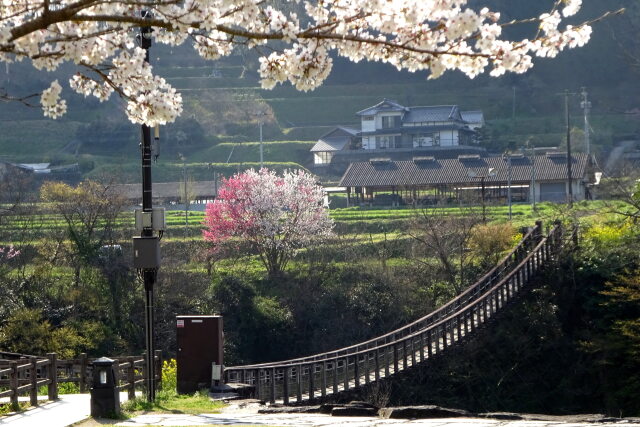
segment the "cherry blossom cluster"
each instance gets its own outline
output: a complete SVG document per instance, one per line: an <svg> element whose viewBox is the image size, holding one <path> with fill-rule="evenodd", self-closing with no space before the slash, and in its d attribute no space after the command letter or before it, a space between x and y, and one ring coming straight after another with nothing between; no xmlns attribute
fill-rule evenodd
<svg viewBox="0 0 640 427"><path fill-rule="evenodd" d="M264 263L271 272L273 265L283 266L293 254L296 249L304 247L314 241L330 235L333 224L323 203L324 196L322 187L318 185L313 177L303 171L287 171L280 177L273 171L264 168L259 171L251 170L234 176L224 181L219 189L216 201L207 205L204 223L205 227L203 234L205 240L218 244L233 238L240 238L249 242L262 257Z"/></svg>
<svg viewBox="0 0 640 427"><path fill-rule="evenodd" d="M0 247L0 261L5 261L13 258L19 255L20 251L15 249L12 245L8 246L5 247L1 246Z"/></svg>
<svg viewBox="0 0 640 427"><path fill-rule="evenodd" d="M262 53L259 70L265 89L289 80L300 91L317 88L330 74L333 54L355 61L366 60L384 62L409 71L429 70L429 78L436 78L448 70L459 70L472 77L487 71L496 76L509 72L523 73L532 67L534 57L553 57L563 50L584 45L590 39L591 27L587 24L565 25L564 21L580 11L582 0L549 0L550 11L532 19L539 23L539 31L529 39L511 40L504 38L499 13L486 8L476 11L467 5L467 0L330 0L286 2L280 9L261 0L81 0L1 0L0 5L0 60L5 62L30 60L37 69L52 71L67 61L76 64L80 71L70 79L70 87L79 93L105 100L115 92L127 100L127 115L133 122L154 125L173 121L182 111L182 97L163 79L154 75L139 46L139 26L153 27L152 41L173 45L192 43L197 52L206 59L214 59L231 54L238 44L257 48ZM43 93L42 104L45 115L56 118L66 111L59 84L55 82Z"/></svg>

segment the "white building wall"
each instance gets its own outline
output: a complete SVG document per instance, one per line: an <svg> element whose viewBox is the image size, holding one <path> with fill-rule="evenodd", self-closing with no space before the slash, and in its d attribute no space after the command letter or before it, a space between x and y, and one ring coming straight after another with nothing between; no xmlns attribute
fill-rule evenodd
<svg viewBox="0 0 640 427"><path fill-rule="evenodd" d="M585 199L585 187L583 181L580 179L572 179L573 201L581 201ZM535 186L535 202L541 202L541 183L536 181ZM565 200L568 193L568 183L569 182L565 181ZM533 194L529 194L529 198L530 200Z"/></svg>
<svg viewBox="0 0 640 427"><path fill-rule="evenodd" d="M376 121L377 120L366 120L362 119L361 122L361 126L362 132L371 132L375 131Z"/></svg>

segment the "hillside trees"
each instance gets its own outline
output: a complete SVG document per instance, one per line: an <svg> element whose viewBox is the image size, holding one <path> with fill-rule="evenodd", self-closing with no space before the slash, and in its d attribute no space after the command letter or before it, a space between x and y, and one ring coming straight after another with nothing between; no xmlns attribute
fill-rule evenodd
<svg viewBox="0 0 640 427"><path fill-rule="evenodd" d="M481 219L479 215L472 213L460 215L451 215L443 214L440 209L430 209L426 208L419 211L413 219L407 233L411 239L415 248L414 261L431 273L425 276L430 277L435 277L436 281L446 282L456 293L462 292L467 284L466 281L474 277L467 271L471 265L471 257L468 249L473 233L473 228L481 223Z"/></svg>
<svg viewBox="0 0 640 427"><path fill-rule="evenodd" d="M468 7L465 0L446 0L435 2L416 0L394 0L383 4L374 0L335 0L327 2L304 2L304 15L300 17L290 9L252 0L194 0L182 2L158 0L143 3L132 0L97 1L49 0L7 2L0 10L0 47L2 61L9 62L27 59L39 70L56 71L63 63L73 63L78 71L68 82L73 91L104 101L115 92L127 101L126 113L131 121L152 126L174 121L182 110L182 98L166 80L153 74L151 66L145 63L145 51L136 45L136 27L147 27L153 30L151 37L154 41L177 46L188 40L203 58L212 59L230 55L237 46L255 47L261 55L259 70L263 87L269 88L289 80L299 91L317 88L329 75L333 61L331 55L341 56L356 62L365 59L387 63L411 71L429 70L432 78L454 69L473 77L489 69L494 77L509 72L523 73L531 68L534 56L553 57L566 48L581 46L588 42L591 32L590 22L564 26L564 21L577 13L581 7L581 0L548 1L549 11L528 21L538 25L528 38L511 39L503 34L503 28L516 22L500 22L500 14L485 8L477 12ZM61 97L62 85L55 79L39 98L45 115L55 118L66 112L66 103ZM16 99L10 93L5 98Z"/></svg>
<svg viewBox="0 0 640 427"><path fill-rule="evenodd" d="M116 221L124 205L124 200L119 194L115 193L111 185L88 180L83 182L74 188L67 184L59 182L46 182L41 189L41 197L43 201L51 203L55 212L61 216L66 225L66 236L72 244L74 257L80 262L90 265L96 262L99 249L105 245L115 243ZM80 266L78 265L76 273L78 279Z"/></svg>
<svg viewBox="0 0 640 427"><path fill-rule="evenodd" d="M106 287L104 294L109 296L110 318L112 325L119 326L127 306L126 289L132 288L134 281L130 269L123 260L120 246L116 245L119 234L117 221L126 200L115 192L112 185L93 181L84 181L75 187L59 182L46 182L41 189L41 197L43 201L50 203L54 211L61 217L65 224L65 232L57 237L59 247L63 248L62 253L67 253L67 261L74 269L74 294L83 292L78 289L81 282L81 273L84 266L99 271L101 277L96 277L91 281L102 282ZM68 240L69 244L64 244Z"/></svg>
<svg viewBox="0 0 640 427"><path fill-rule="evenodd" d="M231 177L223 182L215 202L208 204L206 208L204 238L216 246L232 242L235 237L245 240L258 254L270 277L275 277L281 274L296 250L329 236L332 226L332 222L323 206L323 192L312 176L300 170L284 173L282 177L277 176L275 172L264 168L259 171L252 170Z"/></svg>

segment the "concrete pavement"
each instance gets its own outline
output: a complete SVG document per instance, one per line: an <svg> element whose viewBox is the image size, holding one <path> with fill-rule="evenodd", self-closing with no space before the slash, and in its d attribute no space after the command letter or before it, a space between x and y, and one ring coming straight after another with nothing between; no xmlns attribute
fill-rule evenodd
<svg viewBox="0 0 640 427"><path fill-rule="evenodd" d="M203 426L215 424L222 425L289 426L312 427L346 426L351 427L378 427L407 425L413 427L594 427L612 427L617 426L640 427L640 423L633 423L628 421L601 423L550 421L512 421L478 418L455 418L411 420L403 419L385 419L374 417L341 417L319 414L292 414L288 413L270 414L259 414L256 407L237 407L232 404L219 414L202 414L198 415L178 414L143 414L115 424L122 427L155 426ZM17 414L0 418L0 427L65 427L88 418L90 413L90 394L73 394L71 395L62 395L58 401L50 402ZM121 403L127 400L127 393L121 393Z"/></svg>
<svg viewBox="0 0 640 427"><path fill-rule="evenodd" d="M115 425L125 427L152 426L204 426L213 424L224 425L282 426L319 427L339 426L356 427L374 427L397 426L426 427L592 427L596 426L601 427L626 426L640 427L640 424L626 423L572 423L548 421L509 421L490 419L467 418L429 419L414 420L398 419L385 419L370 417L337 417L328 415L312 414L276 414L224 413L218 414L187 415L183 414L156 414L140 415Z"/></svg>
<svg viewBox="0 0 640 427"><path fill-rule="evenodd" d="M65 427L83 420L89 417L90 413L90 394L67 394L65 395L60 395L60 399L56 401L44 403L37 407L12 415L0 417L0 426L7 427ZM127 400L127 392L120 392L120 399L121 403ZM38 398L46 401L46 396L43 396Z"/></svg>
<svg viewBox="0 0 640 427"><path fill-rule="evenodd" d="M0 426L15 427L65 427L83 420L90 415L90 394L70 394L68 395L60 395L60 399L56 401L46 403L34 408L12 415L0 418Z"/></svg>

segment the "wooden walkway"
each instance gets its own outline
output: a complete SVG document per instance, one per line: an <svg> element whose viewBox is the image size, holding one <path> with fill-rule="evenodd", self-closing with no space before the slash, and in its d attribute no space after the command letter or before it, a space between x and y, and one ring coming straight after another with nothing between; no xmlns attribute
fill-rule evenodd
<svg viewBox="0 0 640 427"><path fill-rule="evenodd" d="M545 236L541 222L537 222L516 247L488 273L452 301L435 311L403 327L376 338L348 347L307 357L270 363L230 367L224 369L226 383L241 383L254 385L256 398L276 403L298 403L341 393L373 383L392 376L447 352L465 342L478 329L490 323L495 316L530 286L534 278L547 263L553 261L562 246L563 234L561 226L556 224Z"/></svg>

